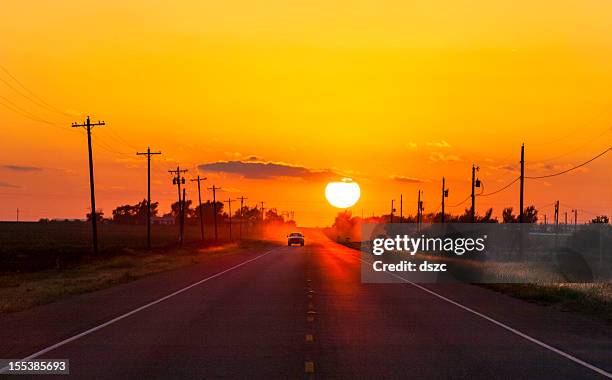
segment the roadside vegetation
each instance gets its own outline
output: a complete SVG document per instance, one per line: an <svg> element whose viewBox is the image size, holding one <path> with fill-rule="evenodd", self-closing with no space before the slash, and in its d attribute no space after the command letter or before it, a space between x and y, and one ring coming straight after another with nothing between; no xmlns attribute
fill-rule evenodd
<svg viewBox="0 0 612 380"><path fill-rule="evenodd" d="M600 282L593 282L593 277L589 280L573 279L563 268L564 263L556 259L556 267L535 260L485 262L458 257L450 257L430 256L422 254L418 258L437 262L442 261L453 264L453 275L460 280L480 286L530 302L580 314L612 324L612 283L604 281ZM390 222L390 215L376 216L365 218L354 217L347 211L338 214L333 226L325 230L326 236L354 250L367 250L367 243L362 247L361 230L361 223L377 224ZM587 224L578 229L565 228L563 231L569 240L568 246L584 255L590 255L594 253L585 251L585 247L599 244L609 248L612 235L608 217L598 216L591 221L591 225L609 226L604 230L602 241ZM502 223L517 223L511 209L504 210ZM500 223L491 217L491 209L484 216L475 218L480 223ZM465 215L457 217L446 217L447 222L464 223L470 211L466 209ZM439 222L440 214L431 214L423 217L427 222L422 224ZM537 209L529 208L529 217L532 223L537 223ZM404 218L405 223L413 223L417 220L412 215ZM409 257L400 255L393 259L409 259ZM604 247L606 260L610 260L609 253ZM574 266L578 263L570 261L564 264ZM469 280L475 278L482 280L475 283ZM396 216L395 223L400 222ZM553 237L555 232L549 232Z"/></svg>
<svg viewBox="0 0 612 380"><path fill-rule="evenodd" d="M15 272L3 273L0 277L0 313L14 312L49 303L74 295L99 290L154 274L208 261L220 256L239 253L249 249L260 248L274 244L266 241L247 240L239 243L226 243L214 245L189 244L182 248L177 247L157 249L150 251L125 248L117 251L111 255L101 255L97 257L87 256L78 261L60 268L28 272Z"/></svg>

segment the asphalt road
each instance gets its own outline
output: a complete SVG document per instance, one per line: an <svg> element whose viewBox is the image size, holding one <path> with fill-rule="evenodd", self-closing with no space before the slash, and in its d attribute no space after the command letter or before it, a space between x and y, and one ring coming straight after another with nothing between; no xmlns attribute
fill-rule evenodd
<svg viewBox="0 0 612 380"><path fill-rule="evenodd" d="M453 284L418 286L410 284L360 284L360 254L312 233L304 247L282 247L229 256L212 262L158 275L27 311L0 317L0 358L69 358L71 377L88 379L99 378L268 378L521 378L574 379L604 378L612 369L612 336L609 326L574 315L523 302L476 286Z"/></svg>

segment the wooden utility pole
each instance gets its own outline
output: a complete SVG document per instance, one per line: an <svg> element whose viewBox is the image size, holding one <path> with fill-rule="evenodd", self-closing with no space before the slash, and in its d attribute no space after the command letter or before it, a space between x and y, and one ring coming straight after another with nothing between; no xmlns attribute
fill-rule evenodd
<svg viewBox="0 0 612 380"><path fill-rule="evenodd" d="M201 235L201 239L203 242L205 238L204 231L204 222L202 206L201 193L201 187L200 185L201 181L208 180L206 179L208 178L204 177L203 178L198 175L196 179L192 179L189 181L197 181L198 189L199 212L200 225Z"/></svg>
<svg viewBox="0 0 612 380"><path fill-rule="evenodd" d="M443 176L442 181L442 194L441 213L441 223L444 224L445 222L445 198L448 197L448 190L445 189L445 179Z"/></svg>
<svg viewBox="0 0 612 380"><path fill-rule="evenodd" d="M160 155L162 152L151 152L148 146L146 152L136 152L137 155L147 155L147 223L146 221L147 227L147 249L151 250L151 155Z"/></svg>
<svg viewBox="0 0 612 380"><path fill-rule="evenodd" d="M229 240L232 241L232 220L231 205L232 199L230 198L227 199L229 200L223 201L228 203L228 207L229 223Z"/></svg>
<svg viewBox="0 0 612 380"><path fill-rule="evenodd" d="M523 223L524 221L524 166L524 144L522 144L521 149L520 172L520 187L519 218L519 223Z"/></svg>
<svg viewBox="0 0 612 380"><path fill-rule="evenodd" d="M403 194L400 194L400 223L403 223Z"/></svg>
<svg viewBox="0 0 612 380"><path fill-rule="evenodd" d="M261 208L262 218L262 222L263 222L265 218L265 214L264 201L261 201Z"/></svg>
<svg viewBox="0 0 612 380"><path fill-rule="evenodd" d="M557 200L554 205L554 218L555 226L557 227L559 223L559 201Z"/></svg>
<svg viewBox="0 0 612 380"><path fill-rule="evenodd" d="M480 187L480 180L476 178L476 173L479 169L479 167L477 167L473 164L472 168L471 189L471 223L475 223L476 221L475 200L475 187Z"/></svg>
<svg viewBox="0 0 612 380"><path fill-rule="evenodd" d="M74 123L73 122L72 127L82 127L86 129L87 133L88 147L89 169L90 188L91 210L92 230L93 236L93 251L96 256L98 253L98 245L97 222L97 215L95 203L94 173L93 162L92 148L91 135L91 129L96 126L103 126L106 124L103 122L91 123L89 116L87 116L86 122L82 124Z"/></svg>
<svg viewBox="0 0 612 380"><path fill-rule="evenodd" d="M394 198L393 200L392 198L391 203L390 219L389 223L393 223L394 206Z"/></svg>
<svg viewBox="0 0 612 380"><path fill-rule="evenodd" d="M221 189L213 185L210 189L209 187L208 190L212 190L213 194L213 212L214 230L215 242L219 241L218 240L218 236L217 217L217 210L216 195L216 191Z"/></svg>
<svg viewBox="0 0 612 380"><path fill-rule="evenodd" d="M176 170L168 170L169 173L177 175L173 179L173 184L177 185L178 193L178 202L179 212L178 216L179 220L179 242L182 246L183 242L183 221L184 223L183 214L184 213L183 206L183 202L181 194L181 184L185 184L185 179L180 174L185 173L189 170L185 169L181 169L178 165Z"/></svg>
<svg viewBox="0 0 612 380"><path fill-rule="evenodd" d="M240 240L242 239L242 235L243 217L243 208L244 200L248 199L247 197L242 196L238 198L236 198L240 200L240 213L239 234L239 238Z"/></svg>
<svg viewBox="0 0 612 380"><path fill-rule="evenodd" d="M420 201L421 191L419 188L418 192L417 205L417 210L416 219L417 227L420 223Z"/></svg>

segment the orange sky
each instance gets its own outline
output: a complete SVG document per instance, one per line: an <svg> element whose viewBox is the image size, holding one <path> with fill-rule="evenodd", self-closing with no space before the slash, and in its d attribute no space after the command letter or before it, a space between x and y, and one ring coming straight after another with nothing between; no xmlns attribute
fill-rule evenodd
<svg viewBox="0 0 612 380"><path fill-rule="evenodd" d="M440 177L446 175L452 205L468 196L471 162L478 163L486 194L515 179L521 141L526 143L527 176L560 171L590 158L612 145L612 3L608 1L454 1L198 1L153 2L149 1L14 1L3 5L0 19L0 65L9 72L0 70L0 151L0 220L13 220L18 206L24 219L47 217L83 217L89 205L85 133L68 126L89 114L108 123L93 133L98 205L108 215L117 204L141 200L146 194L145 159L133 154L149 145L164 154L153 159L153 200L161 200L163 212L176 195L167 170L178 162L196 176L197 165L226 161L270 163L279 170L258 175L200 172L226 191L221 198L242 196L283 210L294 210L299 224L326 226L337 212L323 199L326 178L350 176L362 186L362 200L352 209L355 214L387 213L392 199L404 194L406 213L414 213L417 189L424 189L425 212L439 209ZM551 217L553 201L560 199L563 212L578 207L581 222L595 214L612 214L612 153L581 169L560 177L526 182L526 204L535 204ZM496 213L519 202L516 183L505 192L477 200L478 212L493 206ZM188 197L196 200L195 186L189 186Z"/></svg>

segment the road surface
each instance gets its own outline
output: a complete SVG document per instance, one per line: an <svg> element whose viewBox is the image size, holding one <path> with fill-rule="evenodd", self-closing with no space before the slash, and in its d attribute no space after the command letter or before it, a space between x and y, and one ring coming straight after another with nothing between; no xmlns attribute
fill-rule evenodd
<svg viewBox="0 0 612 380"><path fill-rule="evenodd" d="M304 247L280 247L227 256L211 262L157 275L97 292L70 298L64 301L0 317L0 358L68 358L73 378L176 378L483 378L522 378L577 379L603 378L612 371L612 336L609 326L574 315L527 303L474 286L464 285L360 284L360 254L312 233Z"/></svg>

